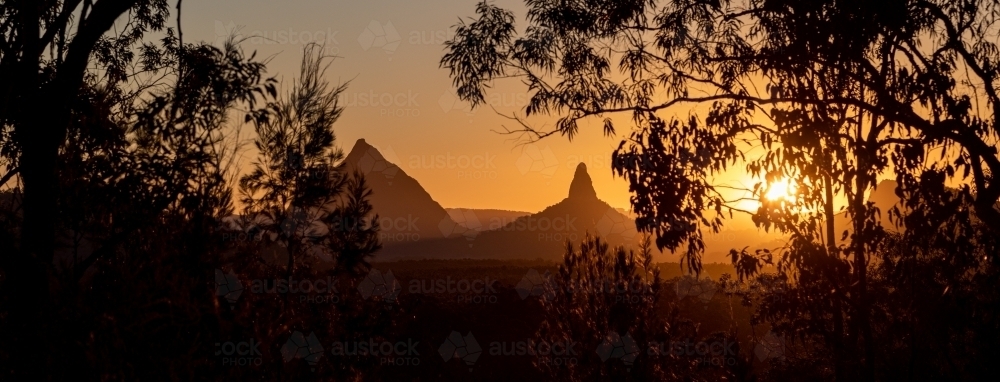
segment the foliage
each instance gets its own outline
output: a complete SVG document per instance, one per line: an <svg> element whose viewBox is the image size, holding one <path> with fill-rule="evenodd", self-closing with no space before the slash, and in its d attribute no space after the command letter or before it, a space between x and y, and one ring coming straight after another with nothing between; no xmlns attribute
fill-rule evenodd
<svg viewBox="0 0 1000 382"><path fill-rule="evenodd" d="M722 342L732 338L724 333L716 333L710 336L699 336L697 326L688 320L682 320L676 306L667 306L663 316L662 288L664 284L652 262L651 244L647 236L638 253L619 247L612 250L598 237L588 237L581 242L578 251L570 242L556 276L549 277L541 296L544 318L538 333L539 340L551 343L578 343L580 349L598 349L596 354L589 352L580 356L579 362L562 364L540 357L534 364L554 379L571 381L594 378L621 380L717 380L733 376L734 369L726 362L741 363L738 346L732 354L713 354L700 356L718 359L699 359L697 354L689 354L674 347L678 344ZM612 355L609 349L600 347L613 343L618 338L624 338L626 355L635 353L632 359Z"/></svg>
<svg viewBox="0 0 1000 382"><path fill-rule="evenodd" d="M338 277L346 274L349 289L379 246L367 187L360 173L349 177L334 144L333 125L341 111L335 100L343 86L330 89L322 79L322 58L312 46L305 53L301 80L288 97L277 97L275 80L264 78L265 64L230 40L222 48L203 44L184 44L171 28L158 43L143 41L144 33L166 27L166 1L86 1L81 18L87 23L68 36L72 20L47 13L42 20L55 36L40 36L53 47L41 61L40 84L5 82L3 109L0 148L8 190L0 194L2 238L2 320L5 330L0 356L14 377L93 380L212 379L236 377L245 372L276 377L300 373L295 364L266 365L256 370L222 368L212 355L213 343L248 340L276 342L290 334L289 328L311 327L319 333L356 336L370 335L387 322L387 312L348 297L327 306L296 303L285 295L249 294L241 301L252 305L238 312L216 294L216 269L237 270L244 281ZM263 253L274 249L273 242L245 241L232 201L234 166L240 146L231 134L241 121L256 125L257 142L275 142L303 150L310 167L283 181L292 186L297 201L324 208L316 222L332 227L317 239L301 230L282 230L284 244L314 240L325 248L334 266L288 268L266 262ZM81 1L1 5L5 29L2 61L4 78L15 78L27 55L22 14L39 9L61 10L68 18ZM59 111L31 114L16 112L20 101L45 96L58 108L66 105L64 134L25 135L40 126L60 128ZM37 207L43 193L45 159L40 144L57 137L51 213ZM89 30L106 17L117 18L115 10L132 11L130 23L115 36L103 36L104 30ZM44 216L54 229L49 263L37 241L41 231L31 231L29 221ZM82 68L79 88L67 85L75 49L86 51L84 63L95 63L96 69ZM376 366L357 363L323 371L346 379ZM259 164L273 160L272 151L261 150ZM89 32L96 34L88 47L80 47ZM245 212L254 213L263 202L255 201ZM263 237L261 227L255 227L257 238Z"/></svg>
<svg viewBox="0 0 1000 382"><path fill-rule="evenodd" d="M629 181L639 228L655 235L658 248L675 250L686 244L687 266L699 271L703 229L717 232L734 212L749 212L759 227L788 233L790 241L779 251L734 248L732 255L742 281L755 278L764 267L773 264L794 290L795 302L766 307L764 317L789 335L823 339L836 379L876 379L878 335L872 315L883 302L868 281L894 231L918 241L931 238L956 245L957 264L941 264L952 269L976 259L981 251L991 263L996 253L988 241L971 239L985 231L995 234L1000 217L1000 185L991 178L1000 165L996 149L1000 101L997 95L1000 53L996 46L998 3L959 0L874 2L842 1L641 1L526 1L528 26L519 35L511 12L484 2L477 9L478 17L460 23L442 61L463 99L479 104L495 79L520 78L532 93L522 116L512 116L523 128L515 131L534 141L557 133L573 138L584 121L602 123L605 134L616 134L616 115L626 116L633 126L615 153L612 170ZM739 163L760 182L744 190L761 205L756 211L742 211L714 179ZM865 198L883 177L895 178L901 204L883 212ZM764 197L771 185L782 180L798 186L793 199L770 200ZM553 130L538 130L526 121L535 114L559 117ZM668 114L690 104L708 107L680 120ZM948 226L946 220L960 216L970 219ZM836 201L847 201L843 212L834 211ZM889 217L892 227L883 227L883 214Z"/></svg>

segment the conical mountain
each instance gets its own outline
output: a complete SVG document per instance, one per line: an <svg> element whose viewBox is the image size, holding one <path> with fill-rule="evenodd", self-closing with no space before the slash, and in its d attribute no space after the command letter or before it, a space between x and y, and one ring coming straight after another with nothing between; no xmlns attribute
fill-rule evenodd
<svg viewBox="0 0 1000 382"><path fill-rule="evenodd" d="M590 200L597 199L596 191L594 190L591 178L589 175L585 164L581 162L578 165L575 172L573 180L570 185L568 196L569 199Z"/></svg>
<svg viewBox="0 0 1000 382"><path fill-rule="evenodd" d="M490 229L469 240L475 257L486 258L520 258L533 259L538 258L559 259L563 254L567 239L577 245L588 234L599 236L613 246L619 245L632 246L637 243L640 237L632 219L598 198L586 166L581 163L577 167L566 198L540 212L519 218L501 226L491 223Z"/></svg>
<svg viewBox="0 0 1000 382"><path fill-rule="evenodd" d="M367 183L373 192L371 199L374 211L378 215L381 228L380 236L384 247L420 240L432 239L446 237L439 226L456 225L442 206L432 198L416 180L408 175L392 161L398 160L388 147L385 153L360 138L345 159L343 163L351 169L357 169L365 175Z"/></svg>

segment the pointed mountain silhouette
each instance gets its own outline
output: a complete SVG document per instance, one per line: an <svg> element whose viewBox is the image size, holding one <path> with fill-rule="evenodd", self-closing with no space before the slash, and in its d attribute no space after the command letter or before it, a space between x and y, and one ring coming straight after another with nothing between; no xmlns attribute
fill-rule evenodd
<svg viewBox="0 0 1000 382"><path fill-rule="evenodd" d="M599 236L611 246L623 245L629 247L634 247L641 237L635 228L635 221L598 198L585 164L581 163L577 166L566 198L538 213L522 217L497 229L481 233L472 244L478 256L486 258L534 258L557 259L561 258L565 249L567 239L577 245L587 234Z"/></svg>
<svg viewBox="0 0 1000 382"><path fill-rule="evenodd" d="M568 195L568 199L577 200L596 200L597 198L596 192L593 187L591 178L589 175L585 164L581 162L578 165L575 172L574 177L571 183Z"/></svg>
<svg viewBox="0 0 1000 382"><path fill-rule="evenodd" d="M641 238L632 219L598 198L585 164L580 163L577 167L566 198L538 213L522 217L497 229L484 232L477 236L472 244L480 258L537 258L560 259L564 253L566 239L577 245L587 233L599 236L611 246L623 245L629 247L634 246Z"/></svg>
<svg viewBox="0 0 1000 382"><path fill-rule="evenodd" d="M475 209L454 209L451 215L458 226L471 228L457 234L452 231L451 220L442 222L439 227L446 238L432 238L385 249L378 255L381 259L420 258L558 259L562 257L567 239L577 245L587 233L600 236L612 246L619 245L633 246L640 238L633 220L597 197L585 165L581 164L577 168L567 198L537 213L521 216L497 226L493 213L480 215Z"/></svg>
<svg viewBox="0 0 1000 382"><path fill-rule="evenodd" d="M419 183L391 161L395 159L393 154L387 158L376 148L367 143L364 139L359 139L344 160L344 165L360 171L365 175L367 183L373 193L370 199L375 213L379 215L380 237L384 247L418 240L437 239L448 236L438 227L442 225L457 227L448 233L463 234L466 230L451 219L446 210L428 194Z"/></svg>
<svg viewBox="0 0 1000 382"><path fill-rule="evenodd" d="M630 213L611 206L598 198L585 164L578 164L565 199L537 213L484 209L444 208L414 179L393 163L394 155L390 152L387 156L360 138L343 163L364 173L373 194L370 200L380 218L381 231L380 235L384 248L377 256L380 260L462 258L509 259L561 259L567 239L577 245L587 233L599 236L611 246L636 247L641 238ZM706 246L704 262L728 262L729 249L777 247L784 243L782 235L753 228L741 229L725 229L719 233L706 232L704 238ZM882 224L889 230L887 211L900 199L894 194L895 181L882 181L869 197L881 211ZM835 222L838 242L844 229L850 230L846 213L838 212Z"/></svg>

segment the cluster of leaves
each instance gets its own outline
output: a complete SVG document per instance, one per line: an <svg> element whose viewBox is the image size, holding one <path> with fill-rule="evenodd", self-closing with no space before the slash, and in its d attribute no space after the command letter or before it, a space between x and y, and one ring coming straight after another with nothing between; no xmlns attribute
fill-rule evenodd
<svg viewBox="0 0 1000 382"><path fill-rule="evenodd" d="M580 349L599 349L596 353L588 351L575 362L558 363L541 357L534 364L554 379L572 381L599 377L603 379L626 380L714 380L733 377L743 360L738 360L739 349L735 349L735 354L710 354L701 358L675 351L674 344L728 339L727 334L718 332L710 336L699 336L698 329L690 320L683 320L677 307L661 301L664 283L652 261L652 250L649 238L645 239L638 252L619 247L611 250L600 238L587 236L576 248L569 242L557 274L547 278L541 297L544 316L537 334L540 340L550 342L577 342ZM731 358L726 360L707 361L704 357ZM613 353L615 345L620 348L618 354Z"/></svg>
<svg viewBox="0 0 1000 382"><path fill-rule="evenodd" d="M265 77L266 63L244 53L235 40L218 47L201 43L185 45L173 29L165 28L169 12L167 1L72 1L12 2L0 5L3 102L0 111L0 167L4 169L0 200L1 302L0 322L5 327L0 356L13 378L106 380L227 378L254 374L278 379L302 373L297 363L284 364L276 349L262 346L269 362L256 369L223 368L212 343L251 340L279 344L295 330L311 330L331 338L372 335L386 325L389 312L349 297L356 294L324 296L337 304L301 304L285 295L245 293L238 311L216 295L215 270L236 271L249 288L251 280L346 278L338 287L352 289L379 245L368 189L361 174L348 175L331 129L341 112L335 101L344 87L329 87L323 79L324 59L314 45L305 49L301 77L288 96L278 97L276 81ZM240 146L231 135L241 122L254 124L259 157L257 171L242 179L245 205L241 215L234 214L233 183ZM321 375L348 379L377 366L361 362L330 365ZM53 144L51 203L44 209L45 145ZM286 217L303 210L321 211L313 221L293 221L291 230L267 214ZM28 33L35 10L45 31L38 42ZM128 22L113 35L104 34L119 15L130 10ZM24 81L24 69L37 57L38 83ZM317 254L326 261L291 263L291 259ZM149 31L164 31L164 37L155 43L142 38ZM288 254L289 264L270 261L275 251ZM24 105L44 98L53 110L39 107ZM321 226L323 234L317 238L303 225ZM260 169L275 169L282 174L271 178ZM51 225L54 238L45 239L45 224Z"/></svg>
<svg viewBox="0 0 1000 382"><path fill-rule="evenodd" d="M928 240L951 243L954 255L972 261L982 251L990 263L996 257L988 241L973 239L988 231L996 235L1000 214L1000 186L991 175L1000 169L998 143L1000 52L996 45L999 2L962 0L872 2L856 1L621 1L526 1L528 26L518 35L512 13L484 2L477 9L478 17L459 24L440 65L449 69L461 97L478 105L494 80L511 77L524 81L532 95L516 132L537 140L557 133L573 138L583 120L600 120L606 134L615 134L616 114L629 116L633 131L615 153L612 170L629 181L639 228L656 235L657 247L674 250L686 245L687 266L699 270L702 229L719 230L727 216L740 210L712 178L731 169L739 160L759 182L744 191L761 205L750 214L758 227L786 232L790 241L779 252L734 249L732 256L742 282L756 278L764 267L772 264L796 291L786 302L762 308L762 317L793 337L816 343L817 359L827 359L836 379L876 379L875 367L886 354L876 350L879 338L872 315L880 303L868 282L894 232L904 232L904 242ZM883 177L895 178L900 204L883 211L865 199ZM771 184L782 181L797 185L793 199L770 200L764 197ZM686 104L701 104L708 110L679 120L664 115ZM558 116L554 130L537 130L526 121L532 115ZM847 200L845 211L834 211L835 200ZM886 214L895 227L883 228L881 215ZM957 263L940 265L962 270Z"/></svg>
<svg viewBox="0 0 1000 382"><path fill-rule="evenodd" d="M295 331L314 334L325 343L384 338L398 311L384 308L380 300L364 301L355 291L370 267L368 261L381 246L378 240L378 218L368 200L371 194L360 172L349 173L341 151L335 147L334 124L344 109L336 103L345 85L330 87L323 75L327 66L320 45L309 45L305 50L299 78L286 96L268 104L266 116L255 124L256 138L254 143L259 153L251 172L240 178L239 187L244 208L239 218L231 221L231 236L248 238L232 242L231 252L222 259L224 269L231 270L238 279L273 288L281 282L334 280L329 289L315 293L254 292L245 296L228 313L224 302L216 310L226 318L222 332L233 338L252 338L267 344L281 344ZM284 358L273 345L261 364L235 371L230 376L352 379L371 374L379 367L372 357L333 357L308 368Z"/></svg>

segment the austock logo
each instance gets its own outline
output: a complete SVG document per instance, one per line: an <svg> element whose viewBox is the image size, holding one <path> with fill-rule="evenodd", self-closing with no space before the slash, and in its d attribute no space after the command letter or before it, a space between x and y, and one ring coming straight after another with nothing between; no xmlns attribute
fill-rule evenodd
<svg viewBox="0 0 1000 382"><path fill-rule="evenodd" d="M451 38L453 37L449 29L441 29L439 30L425 30L421 31L415 30L409 32L407 42L411 45L442 45Z"/></svg>
<svg viewBox="0 0 1000 382"><path fill-rule="evenodd" d="M379 235L380 242L402 242L417 241L421 239L420 229L417 223L420 219L411 215L404 216L398 216L394 217L388 216L380 216L378 223L380 228Z"/></svg>
<svg viewBox="0 0 1000 382"><path fill-rule="evenodd" d="M541 148L534 144L528 144L523 147L522 152L515 163L518 170L523 175L533 172L541 173L545 178L550 179L558 169L559 162L554 153L548 146Z"/></svg>
<svg viewBox="0 0 1000 382"><path fill-rule="evenodd" d="M342 106L349 108L377 108L381 117L391 117L420 116L420 105L417 99L421 94L410 91L394 93L388 92L376 92L373 89L366 92L343 93L338 100Z"/></svg>
<svg viewBox="0 0 1000 382"><path fill-rule="evenodd" d="M494 286L497 280L486 277L482 279L454 279L449 276L444 278L430 279L410 279L408 287L408 292L412 294L442 294L457 295L456 302L461 303L481 304L490 303L497 303L496 290Z"/></svg>
<svg viewBox="0 0 1000 382"><path fill-rule="evenodd" d="M597 348L596 352L603 362L613 359L620 359L626 366L629 370L641 352L634 339L633 339L627 331L623 336L614 331L610 331L605 337L601 344Z"/></svg>
<svg viewBox="0 0 1000 382"><path fill-rule="evenodd" d="M337 288L338 280L328 276L322 279L297 279L293 278L283 279L256 279L251 281L250 291L255 294L294 294L299 296L298 302L309 303L335 304L340 302L340 298Z"/></svg>
<svg viewBox="0 0 1000 382"><path fill-rule="evenodd" d="M227 23L215 19L214 23L215 41L215 46L222 46L231 36L236 43L244 42L254 45L298 45L317 44L323 46L327 54L335 55L339 53L339 43L336 39L337 32L329 28L322 30L298 30L291 28L276 30L255 30L244 36L240 31L244 26L237 25L231 20Z"/></svg>
<svg viewBox="0 0 1000 382"><path fill-rule="evenodd" d="M239 299L244 289L242 284L239 279L232 270L224 272L220 269L215 269L216 295L219 297L224 297L230 305L230 309L234 309L235 305Z"/></svg>
<svg viewBox="0 0 1000 382"><path fill-rule="evenodd" d="M637 223L640 222L648 223L648 225L658 227L669 232L690 232L696 230L698 227L698 223L694 220L685 219L676 217L658 216L656 217L637 217Z"/></svg>
<svg viewBox="0 0 1000 382"><path fill-rule="evenodd" d="M609 208L605 213L598 221L595 226L596 230L600 233L602 237L609 238L618 237L624 241L629 242L636 238L638 234L635 223L625 215L613 208Z"/></svg>
<svg viewBox="0 0 1000 382"><path fill-rule="evenodd" d="M702 365L719 367L736 365L739 355L737 351L738 343L727 338L715 340L703 341L693 341L689 340L664 342L650 341L646 347L646 354L651 357L683 357L692 359ZM621 335L612 330L604 339L596 351L603 362L613 359L620 359L627 367L631 367L642 352L638 343L628 333ZM771 349L777 347L777 339L769 334L759 345L758 354L767 354L775 358ZM780 345L783 350L783 338Z"/></svg>
<svg viewBox="0 0 1000 382"><path fill-rule="evenodd" d="M310 332L307 338L301 331L294 331L281 350L283 358L286 363L296 359L304 359L313 371L315 367L323 353L324 349L314 332Z"/></svg>
<svg viewBox="0 0 1000 382"><path fill-rule="evenodd" d="M539 297L546 300L554 300L557 287L552 280L552 276L547 272L541 275L536 269L530 269L516 285L515 290L523 301L530 296Z"/></svg>
<svg viewBox="0 0 1000 382"><path fill-rule="evenodd" d="M542 340L529 339L520 341L495 341L490 343L488 349L488 354L492 356L531 356L536 358L540 363L557 366L570 365L576 365L578 362L577 343L571 340L559 341L550 341Z"/></svg>
<svg viewBox="0 0 1000 382"><path fill-rule="evenodd" d="M502 225L494 230L506 232L535 232L538 241L552 241L563 242L567 240L575 242L579 240L579 231L576 225L578 218L568 215L556 217L529 215L515 219L512 223Z"/></svg>
<svg viewBox="0 0 1000 382"><path fill-rule="evenodd" d="M785 340L784 335L776 335L773 331L769 331L756 345L754 349L755 354L760 361L767 361L773 359L785 360Z"/></svg>
<svg viewBox="0 0 1000 382"><path fill-rule="evenodd" d="M456 235L460 235L466 238L469 243L469 247L473 246L472 242L483 228L482 224L475 213L471 210L461 208L456 216L447 215L439 222L438 226L443 236L448 237L452 237Z"/></svg>
<svg viewBox="0 0 1000 382"><path fill-rule="evenodd" d="M367 92L359 92L345 93L341 94L338 100L342 106L347 107L420 107L419 103L416 98L420 96L420 93L415 93L411 91L394 93L386 92L376 92L372 89Z"/></svg>
<svg viewBox="0 0 1000 382"><path fill-rule="evenodd" d="M717 286L715 282L709 278L707 272L703 272L705 277L703 278L690 275L686 275L678 279L675 285L675 290L679 299L683 299L687 297L692 297L696 298L702 302L707 304L713 297L717 290Z"/></svg>
<svg viewBox="0 0 1000 382"><path fill-rule="evenodd" d="M362 31L357 40L361 46L363 50L367 51L373 48L380 48L387 54L391 54L395 52L402 40L400 35L390 20L383 24L375 20L371 20L367 27Z"/></svg>
<svg viewBox="0 0 1000 382"><path fill-rule="evenodd" d="M335 54L339 53L338 42L335 37L338 32L331 29L311 31L305 30L297 30L292 28L278 30L264 31L257 30L250 32L247 40L250 44L257 45L298 45L317 44L325 47L327 54Z"/></svg>
<svg viewBox="0 0 1000 382"><path fill-rule="evenodd" d="M467 365L470 372L478 359L481 355L483 350L480 346L471 332L463 336L457 331L452 331L439 348L438 351L443 360L446 362L452 359L459 359Z"/></svg>
<svg viewBox="0 0 1000 382"><path fill-rule="evenodd" d="M417 349L419 342L412 339L394 342L370 338L366 341L349 341L335 342L331 344L331 355L352 357L361 356L367 357L369 356L378 358L380 365L387 366L415 366L420 365L420 355Z"/></svg>
<svg viewBox="0 0 1000 382"><path fill-rule="evenodd" d="M478 107L486 106L494 109L511 108L519 108L528 105L529 98L526 93L489 93L484 96L483 103L486 104ZM462 100L454 90L449 88L438 98L438 103L444 113L448 113L454 111L461 111L467 116L473 116L479 108L473 109L470 102Z"/></svg>
<svg viewBox="0 0 1000 382"><path fill-rule="evenodd" d="M444 154L426 155L411 155L407 162L408 168L415 169L447 170L456 172L459 179L472 179L476 180L487 179L496 179L498 176L496 162L496 155L488 152L481 154L460 154L456 155L449 152Z"/></svg>
<svg viewBox="0 0 1000 382"><path fill-rule="evenodd" d="M223 366L260 366L263 362L259 346L261 344L253 338L248 341L237 341L215 342L215 355L221 358Z"/></svg>
<svg viewBox="0 0 1000 382"><path fill-rule="evenodd" d="M375 48L379 48L388 54L393 54L399 47L403 40L400 33L390 20L383 23L376 20L371 20L364 30L359 34L358 41L364 51ZM411 45L443 45L451 36L450 30L446 29L438 30L426 30L422 31L416 30L410 31L407 35L407 43Z"/></svg>
<svg viewBox="0 0 1000 382"><path fill-rule="evenodd" d="M384 274L377 269L372 268L369 273L357 288L364 299L374 298L380 300L390 303L396 302L399 294L402 289L400 285L390 270Z"/></svg>
<svg viewBox="0 0 1000 382"><path fill-rule="evenodd" d="M523 300L533 296L549 301L554 300L559 293L572 294L605 294L612 295L614 303L641 304L649 303L653 300L652 291L646 283L640 280L620 280L603 278L587 282L572 280L557 282L547 271L544 275L534 269L530 269L515 286L515 290Z"/></svg>
<svg viewBox="0 0 1000 382"><path fill-rule="evenodd" d="M248 229L228 229L222 232L222 240L226 242L239 243L258 243L263 241L264 230Z"/></svg>
<svg viewBox="0 0 1000 382"><path fill-rule="evenodd" d="M653 356L662 356L685 357L695 359L700 364L708 366L735 366L737 362L737 343L727 338L725 339L710 341L673 341L665 343L661 342L650 342L648 349L648 355Z"/></svg>
<svg viewBox="0 0 1000 382"><path fill-rule="evenodd" d="M392 163L398 163L398 158L393 150L391 146L386 146L384 150L372 145L372 148L366 151L362 156L357 165L358 169L365 175L373 174L380 174L384 176L389 186L391 186L393 179L400 169Z"/></svg>

